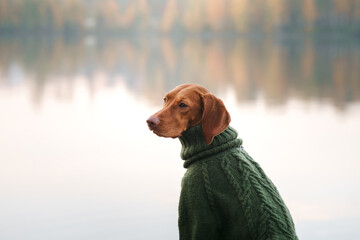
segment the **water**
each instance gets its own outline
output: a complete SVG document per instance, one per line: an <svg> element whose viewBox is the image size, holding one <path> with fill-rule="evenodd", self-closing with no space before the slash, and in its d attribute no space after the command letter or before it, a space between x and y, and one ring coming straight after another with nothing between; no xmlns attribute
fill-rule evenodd
<svg viewBox="0 0 360 240"><path fill-rule="evenodd" d="M0 239L177 239L177 208L181 178L185 171L182 166L179 141L157 137L148 130L144 120L161 107L163 95L177 85L186 82L194 82L203 85L223 99L232 117L232 126L237 129L246 149L261 166L277 186L293 216L300 239L359 239L360 215L360 187L358 141L360 133L360 45L355 41L343 39L335 41L308 39L207 39L193 38L175 39L151 37L147 38L110 38L98 39L91 36L83 39L0 38Z"/></svg>

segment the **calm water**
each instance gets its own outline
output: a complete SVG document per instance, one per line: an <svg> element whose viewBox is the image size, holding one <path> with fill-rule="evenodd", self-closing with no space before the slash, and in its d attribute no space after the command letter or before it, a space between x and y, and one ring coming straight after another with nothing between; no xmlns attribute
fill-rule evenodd
<svg viewBox="0 0 360 240"><path fill-rule="evenodd" d="M149 38L97 39L91 36L83 39L70 39L0 38L0 239L177 239L177 208L181 179L184 171L180 157L180 141L160 138L148 131L145 120L161 107L163 95L178 84L189 82L202 84L223 99L232 117L231 125L237 129L246 149L261 165L278 187L294 218L300 239L359 239L360 217L360 165L358 149L360 134L360 44L350 40L326 41L306 39L169 39Z"/></svg>

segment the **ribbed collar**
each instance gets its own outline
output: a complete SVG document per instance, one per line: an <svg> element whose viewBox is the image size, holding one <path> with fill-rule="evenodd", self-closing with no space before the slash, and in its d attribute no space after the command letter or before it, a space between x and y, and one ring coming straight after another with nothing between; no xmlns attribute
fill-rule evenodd
<svg viewBox="0 0 360 240"><path fill-rule="evenodd" d="M240 147L242 143L242 139L237 139L237 131L233 128L229 126L227 129L215 137L212 143L209 146L205 143L202 131L201 124L199 124L186 130L179 138L182 145L181 157L184 161L184 168L189 167L192 163L196 161L224 151L228 149Z"/></svg>

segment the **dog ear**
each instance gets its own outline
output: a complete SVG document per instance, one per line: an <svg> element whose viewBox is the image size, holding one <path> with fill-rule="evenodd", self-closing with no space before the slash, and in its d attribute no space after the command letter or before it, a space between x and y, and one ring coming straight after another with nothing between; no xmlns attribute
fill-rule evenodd
<svg viewBox="0 0 360 240"><path fill-rule="evenodd" d="M216 97L212 94L209 93L202 96L203 104L203 113L201 122L202 128L203 133L206 144L210 145L212 142L214 137L224 131L228 126L231 120L230 115L225 107L224 103L220 99Z"/></svg>

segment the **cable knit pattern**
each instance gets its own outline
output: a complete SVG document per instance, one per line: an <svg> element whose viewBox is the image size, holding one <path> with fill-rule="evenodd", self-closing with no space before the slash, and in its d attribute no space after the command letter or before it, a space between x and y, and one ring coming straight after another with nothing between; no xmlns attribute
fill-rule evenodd
<svg viewBox="0 0 360 240"><path fill-rule="evenodd" d="M274 185L261 168L247 153L242 147L242 140L238 139L236 130L229 127L222 133L215 137L211 145L206 144L202 136L201 124L189 129L179 138L182 144L181 156L184 161L184 166L187 170L183 178L179 206L179 231L181 240L219 240L250 239L276 240L297 240L294 224L287 208Z"/></svg>
<svg viewBox="0 0 360 240"><path fill-rule="evenodd" d="M242 210L244 212L246 219L248 227L249 227L250 233L252 239L256 239L256 230L252 215L252 209L248 206L251 206L251 194L249 186L250 185L246 185L242 184L242 187L231 172L231 170L228 157L223 159L222 163L222 167L226 176L228 180L235 190L237 194L238 199L239 199ZM246 178L246 176L243 177ZM245 175L247 174L246 172Z"/></svg>
<svg viewBox="0 0 360 240"><path fill-rule="evenodd" d="M202 164L203 174L205 187L207 195L211 209L212 210L214 215L215 215L216 220L220 229L221 222L220 218L218 215L218 211L217 213L215 203L212 192L211 185L207 168L207 163L204 161Z"/></svg>

